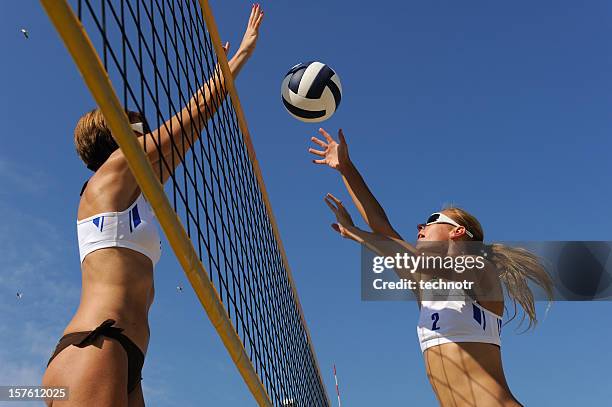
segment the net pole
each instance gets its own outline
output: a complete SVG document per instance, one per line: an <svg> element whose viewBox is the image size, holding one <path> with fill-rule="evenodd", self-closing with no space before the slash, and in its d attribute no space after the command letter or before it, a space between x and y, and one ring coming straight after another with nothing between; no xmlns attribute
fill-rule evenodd
<svg viewBox="0 0 612 407"><path fill-rule="evenodd" d="M130 126L129 120L115 92L108 76L87 34L66 0L39 0L74 60L85 82L102 112L106 122L127 160L131 170L146 198L150 203L161 226L177 258L204 308L211 322L256 401L261 406L272 406L270 399L254 368L234 327L214 287L177 215L172 208L152 167Z"/></svg>
<svg viewBox="0 0 612 407"><path fill-rule="evenodd" d="M339 388L338 380L337 377L336 366L334 363L333 368L334 376L336 389L338 402L338 407L341 407L341 402Z"/></svg>
<svg viewBox="0 0 612 407"><path fill-rule="evenodd" d="M304 318L304 314L296 287L282 241L276 220L274 216L269 197L265 185L259 163L256 157L255 151L246 120L236 88L226 55L222 47L222 43L215 20L212 13L208 0L198 0L202 10L202 14L209 32L218 61L220 67L223 73L223 77L229 94L233 104L238 122L248 154L252 162L254 171L259 185L272 228L282 259L293 294L308 341L310 351L314 361L320 385L324 392L327 403L330 406L330 400L322 381L319 365L316 354L314 350L309 329Z"/></svg>

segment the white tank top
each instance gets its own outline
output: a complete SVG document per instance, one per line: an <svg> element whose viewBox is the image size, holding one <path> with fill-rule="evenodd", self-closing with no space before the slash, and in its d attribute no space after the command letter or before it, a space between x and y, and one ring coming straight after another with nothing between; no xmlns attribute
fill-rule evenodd
<svg viewBox="0 0 612 407"><path fill-rule="evenodd" d="M154 213L141 193L133 204L124 211L100 213L76 222L79 245L80 259L81 263L89 253L99 249L111 247L121 247L131 249L146 255L154 265L158 262L161 255L161 243L159 233L155 221Z"/></svg>
<svg viewBox="0 0 612 407"><path fill-rule="evenodd" d="M417 331L422 353L430 347L453 342L473 342L490 343L498 346L502 345L500 339L502 318L473 301L458 300L460 301L422 301Z"/></svg>

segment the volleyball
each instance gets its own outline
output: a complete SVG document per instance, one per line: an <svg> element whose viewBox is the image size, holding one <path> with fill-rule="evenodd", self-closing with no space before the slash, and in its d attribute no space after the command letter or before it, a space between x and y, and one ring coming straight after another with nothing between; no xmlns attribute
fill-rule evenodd
<svg viewBox="0 0 612 407"><path fill-rule="evenodd" d="M294 117L304 122L321 122L331 117L337 109L341 101L342 89L339 77L332 68L321 62L315 61L296 65L289 70L282 83L281 90L282 101L287 111Z"/></svg>

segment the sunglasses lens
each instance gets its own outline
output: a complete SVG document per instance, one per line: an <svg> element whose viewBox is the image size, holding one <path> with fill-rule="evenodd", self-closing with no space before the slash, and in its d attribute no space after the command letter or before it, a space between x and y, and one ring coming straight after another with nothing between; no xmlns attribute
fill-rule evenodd
<svg viewBox="0 0 612 407"><path fill-rule="evenodd" d="M427 224L434 222L435 222L439 219L440 215L441 214L432 214L427 220Z"/></svg>

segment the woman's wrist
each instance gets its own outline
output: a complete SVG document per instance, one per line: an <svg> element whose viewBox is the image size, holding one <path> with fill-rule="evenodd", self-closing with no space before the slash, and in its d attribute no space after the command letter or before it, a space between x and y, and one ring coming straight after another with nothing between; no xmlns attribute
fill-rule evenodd
<svg viewBox="0 0 612 407"><path fill-rule="evenodd" d="M235 78L239 72L246 62L250 57L252 55L252 51L248 51L240 47L237 52L233 56L229 62L230 70Z"/></svg>
<svg viewBox="0 0 612 407"><path fill-rule="evenodd" d="M250 58L253 52L241 47L242 48L239 48L234 56L236 59L236 57L246 59Z"/></svg>
<svg viewBox="0 0 612 407"><path fill-rule="evenodd" d="M355 168L350 158L347 158L346 162L342 163L340 163L338 167L338 171L343 175L345 175Z"/></svg>
<svg viewBox="0 0 612 407"><path fill-rule="evenodd" d="M243 63L250 58L253 52L243 48L239 48L231 59L234 61Z"/></svg>

